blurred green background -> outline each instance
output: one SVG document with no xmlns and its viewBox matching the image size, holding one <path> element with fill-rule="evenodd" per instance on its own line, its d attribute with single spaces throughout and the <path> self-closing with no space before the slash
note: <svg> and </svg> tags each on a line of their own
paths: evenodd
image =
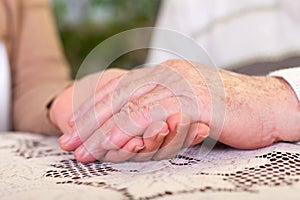
<svg viewBox="0 0 300 200">
<path fill-rule="evenodd" d="M 72 68 L 72 76 L 74 77 L 81 64 L 90 51 L 100 43 L 111 36 L 123 31 L 134 28 L 141 27 L 154 26 L 155 21 L 159 8 L 160 0 L 71 0 L 53 0 L 53 5 L 56 19 L 67 58 Z M 127 54 L 116 60 L 110 67 L 118 67 L 128 69 L 143 63 L 147 54 L 147 50 L 138 50 L 138 51 Z"/>
</svg>

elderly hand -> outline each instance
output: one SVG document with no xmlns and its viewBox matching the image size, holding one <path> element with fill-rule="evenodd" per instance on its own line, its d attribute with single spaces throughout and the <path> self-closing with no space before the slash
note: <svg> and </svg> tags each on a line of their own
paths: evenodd
<svg viewBox="0 0 300 200">
<path fill-rule="evenodd" d="M 170 132 L 166 137 L 164 142 L 156 143 L 153 145 L 154 141 L 148 135 L 154 134 L 154 133 L 142 135 L 150 132 L 147 130 L 152 128 L 151 122 L 144 126 L 143 129 L 138 132 L 135 130 L 131 130 L 129 134 L 114 135 L 114 141 L 109 138 L 105 138 L 106 134 L 99 133 L 103 137 L 93 141 L 91 145 L 96 146 L 96 143 L 105 141 L 111 144 L 109 148 L 99 148 L 95 149 L 96 153 L 91 156 L 82 156 L 83 148 L 80 148 L 75 151 L 75 156 L 78 160 L 86 162 L 101 158 L 104 160 L 117 162 L 115 156 L 111 156 L 111 153 L 106 153 L 107 150 L 119 150 L 123 148 L 127 149 L 136 150 L 133 145 L 138 145 L 142 146 L 141 142 L 134 136 L 142 136 L 146 142 L 145 147 L 140 153 L 139 155 L 143 154 L 143 156 L 135 156 L 133 160 L 138 161 L 147 160 L 144 155 L 152 153 L 152 156 L 147 156 L 148 159 L 163 159 L 175 156 L 180 149 L 201 142 L 208 134 L 208 126 L 202 123 L 196 124 L 191 124 L 189 117 L 182 117 L 182 123 L 178 120 L 172 124 L 168 124 L 170 128 Z M 115 119 L 114 113 L 106 109 L 102 110 L 101 106 L 106 106 L 102 103 L 108 103 L 105 105 L 110 105 L 110 102 L 105 101 L 106 96 L 110 96 L 115 93 L 109 93 L 109 91 L 116 89 L 121 85 L 125 86 L 129 85 L 139 87 L 139 85 L 132 84 L 131 79 L 127 80 L 122 78 L 122 80 L 118 79 L 113 80 L 98 91 L 94 98 L 89 98 L 88 103 L 84 104 L 79 111 L 79 115 L 85 110 L 89 110 L 94 103 L 98 104 L 100 109 L 95 112 L 92 109 L 87 116 L 86 121 L 87 123 L 81 126 L 80 122 L 76 123 L 73 134 L 66 134 L 60 141 L 62 148 L 66 150 L 73 150 L 87 140 L 91 134 L 97 134 L 95 131 L 109 131 L 110 127 L 110 123 L 106 123 L 105 127 L 100 125 L 104 124 L 97 121 L 97 115 L 108 118 Z M 176 111 L 167 117 L 160 116 L 160 120 L 154 118 L 153 122 L 173 121 L 169 119 L 176 119 Z M 146 86 L 147 90 L 151 89 L 154 85 L 150 85 Z M 157 153 L 156 150 L 161 146 L 166 148 L 161 149 Z M 119 100 L 123 101 L 126 99 L 121 96 Z M 141 71 L 144 75 L 144 70 L 138 70 L 140 74 Z M 138 98 L 139 92 L 134 94 Z M 150 148 L 146 146 L 155 146 Z M 130 139 L 134 139 L 130 143 Z M 176 77 L 180 79 L 183 77 Z M 164 76 L 160 77 L 164 79 Z M 73 138 L 70 141 L 69 138 Z M 63 141 L 69 141 L 66 143 Z M 178 122 L 178 127 L 176 122 Z"/>
<path fill-rule="evenodd" d="M 278 140 L 293 141 L 299 140 L 298 109 L 298 102 L 289 85 L 280 79 L 271 77 L 255 77 L 238 74 L 218 69 L 222 85 L 216 80 L 215 69 L 199 64 L 181 60 L 171 60 L 153 68 L 136 70 L 128 73 L 112 81 L 106 87 L 114 87 L 114 92 L 101 95 L 103 91 L 99 90 L 96 95 L 96 101 L 86 102 L 75 115 L 72 123 L 76 122 L 76 128 L 73 128 L 73 135 L 80 135 L 84 143 L 76 149 L 75 153 L 77 160 L 84 161 L 88 158 L 105 159 L 104 151 L 111 150 L 118 150 L 134 137 L 141 136 L 150 124 L 157 121 L 165 121 L 176 113 L 185 113 L 190 119 L 191 123 L 200 122 L 210 125 L 212 131 L 210 136 L 224 143 L 237 148 L 248 149 L 263 147 L 269 145 Z M 222 104 L 227 113 L 222 117 L 222 111 L 214 110 L 214 106 L 222 109 Z M 221 130 L 221 134 L 217 135 L 217 129 Z M 160 159 L 159 150 L 156 159 Z M 224 90 L 226 95 L 221 95 Z"/>
<path fill-rule="evenodd" d="M 65 134 L 70 133 L 72 130 L 68 123 L 69 119 L 73 116 L 73 110 L 78 109 L 81 104 L 89 99 L 93 96 L 95 88 L 97 88 L 122 75 L 126 73 L 126 70 L 116 69 L 110 69 L 105 71 L 87 76 L 75 82 L 67 88 L 60 94 L 56 97 L 54 102 L 52 104 L 49 114 L 50 120 Z M 75 94 L 74 93 L 74 89 L 75 85 L 77 90 Z M 76 96 L 76 102 L 74 102 L 74 95 Z M 99 77 L 101 77 L 101 81 L 99 83 Z"/>
<path fill-rule="evenodd" d="M 91 153 L 86 153 L 86 149 L 80 147 L 74 151 L 75 157 L 78 161 L 85 162 L 91 162 L 101 158 L 102 161 L 113 162 L 123 162 L 128 160 L 138 162 L 136 161 L 160 160 L 174 157 L 180 149 L 201 143 L 208 135 L 209 130 L 208 126 L 202 123 L 197 123 L 191 124 L 189 117 L 178 113 L 171 116 L 167 119 L 167 122 L 161 121 L 157 121 L 150 124 L 145 130 L 141 137 L 129 137 L 127 141 L 111 150 L 99 148 L 97 148 Z M 92 141 L 89 145 L 97 146 L 101 141 L 100 137 L 99 140 Z M 74 142 L 79 145 L 85 146 L 86 144 L 77 143 L 81 139 Z M 105 135 L 101 136 L 105 138 Z"/>
<path fill-rule="evenodd" d="M 194 89 L 190 87 L 189 82 L 184 79 L 177 71 L 164 64 L 158 68 L 152 68 L 133 71 L 128 77 L 125 75 L 110 82 L 97 92 L 94 99 L 90 98 L 90 100 L 83 105 L 74 117 L 80 119 L 76 121 L 73 132 L 69 136 L 73 139 L 60 146 L 67 150 L 72 150 L 76 149 L 75 156 L 77 160 L 85 162 L 93 161 L 99 159 L 116 162 L 125 160 L 115 154 L 106 153 L 108 150 L 121 151 L 124 159 L 130 155 L 127 153 L 131 147 L 131 153 L 135 153 L 134 147 L 130 145 L 135 143 L 128 142 L 137 140 L 139 136 L 144 138 L 145 144 L 145 148 L 130 160 L 141 161 L 152 159 L 158 160 L 173 157 L 182 148 L 202 142 L 204 138 L 208 136 L 208 126 L 203 123 L 195 123 L 190 126 L 191 122 L 187 117 L 182 117 L 182 121 L 187 121 L 182 124 L 176 115 L 176 113 L 189 113 L 189 116 L 198 116 L 198 108 L 194 109 L 197 105 L 193 106 L 195 98 L 193 98 Z M 122 106 L 126 105 L 123 111 L 132 106 L 132 102 L 137 102 L 138 98 L 147 94 L 148 91 L 156 92 L 162 99 L 175 93 L 181 92 L 188 96 L 187 101 L 182 103 L 186 104 L 182 109 L 176 109 L 166 117 L 161 113 L 155 118 L 138 128 L 140 130 L 129 130 L 124 132 L 119 126 L 113 129 L 109 126 L 115 122 L 122 123 L 117 118 L 120 113 L 118 109 L 120 110 Z M 150 123 L 159 121 L 162 122 L 166 121 L 171 122 L 176 118 L 178 119 L 168 124 L 170 128 L 170 134 L 167 135 L 164 142 L 157 143 L 145 133 L 149 133 L 148 129 L 153 129 Z M 168 103 L 170 107 L 179 108 L 183 105 L 178 105 L 174 96 L 175 102 Z M 150 70 L 153 74 L 151 79 L 143 79 L 144 76 L 148 76 Z M 119 107 L 114 106 L 111 98 L 116 98 L 116 103 Z M 86 151 L 86 147 L 94 146 L 93 151 Z M 115 91 L 110 93 L 104 88 L 109 88 Z M 166 76 L 170 78 L 169 82 L 164 82 Z M 142 78 L 138 81 L 132 80 L 132 78 Z M 170 88 L 164 91 L 162 85 Z M 125 103 L 128 100 L 129 94 L 132 101 Z M 89 138 L 94 134 L 95 140 Z M 128 129 L 127 123 L 122 126 Z M 197 72 L 194 72 L 194 77 L 197 77 Z M 173 84 L 174 79 L 179 83 Z M 147 96 L 145 96 L 143 101 L 147 100 Z M 177 127 L 178 123 L 183 125 Z M 95 104 L 97 108 L 93 110 Z M 110 122 L 105 121 L 110 118 Z M 208 88 L 203 87 L 204 91 Z M 128 119 L 123 118 L 124 122 Z M 160 70 L 166 70 L 164 73 Z M 196 113 L 192 115 L 191 111 Z M 152 146 L 150 149 L 146 146 Z M 198 122 L 194 118 L 194 122 Z M 117 99 L 115 94 L 118 94 Z M 191 105 L 188 101 L 191 100 Z M 123 151 L 124 148 L 128 150 Z"/>
<path fill-rule="evenodd" d="M 108 87 L 107 83 L 112 83 L 118 77 L 127 73 L 127 71 L 118 69 L 110 69 L 106 71 L 90 75 L 81 79 L 63 91 L 55 100 L 50 111 L 50 118 L 54 124 L 56 124 L 64 134 L 60 139 L 59 142 L 62 149 L 70 151 L 76 149 L 83 142 L 81 137 L 71 137 L 72 128 L 67 123 L 70 118 L 73 114 L 73 110 L 79 107 L 83 102 L 87 101 L 92 102 L 94 99 L 94 91 L 101 88 L 102 93 L 99 94 L 103 96 L 114 91 L 114 86 Z M 179 113 L 169 118 L 166 122 L 162 121 L 156 122 L 150 125 L 145 131 L 144 138 L 132 138 L 125 146 L 125 144 L 118 150 L 105 151 L 106 155 L 104 159 L 108 161 L 121 162 L 130 159 L 136 161 L 142 161 L 156 158 L 154 156 L 160 147 L 167 144 L 176 134 L 176 127 L 182 120 L 189 121 L 188 116 L 181 116 Z M 208 126 L 200 123 L 193 123 L 195 124 L 188 123 L 187 125 L 189 132 L 183 130 L 186 135 L 185 141 L 183 137 L 178 140 L 184 141 L 183 147 L 197 144 L 203 141 L 208 134 Z M 177 147 L 176 144 L 170 150 L 180 149 L 183 146 Z M 90 158 L 82 161 L 94 161 L 96 158 Z M 136 155 L 133 153 L 140 150 L 140 154 Z M 168 150 L 164 152 L 168 155 Z M 71 142 L 67 140 L 72 139 Z"/>
</svg>

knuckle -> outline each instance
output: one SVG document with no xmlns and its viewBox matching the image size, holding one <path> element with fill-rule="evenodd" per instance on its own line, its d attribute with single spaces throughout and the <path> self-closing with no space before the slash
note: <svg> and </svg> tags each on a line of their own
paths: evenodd
<svg viewBox="0 0 300 200">
<path fill-rule="evenodd" d="M 151 115 L 150 110 L 151 112 L 151 106 L 149 105 L 145 105 L 143 106 L 139 109 L 138 110 L 136 113 L 138 118 L 142 119 L 143 121 L 150 122 L 151 120 Z"/>
<path fill-rule="evenodd" d="M 111 93 L 109 93 L 105 98 L 96 105 L 96 110 L 97 108 L 99 109 L 104 107 L 104 108 L 113 106 L 112 102 L 113 94 Z"/>
<path fill-rule="evenodd" d="M 128 102 L 128 107 L 127 105 L 128 111 L 130 113 L 137 111 L 140 106 L 140 101 L 139 100 L 136 100 Z"/>
<path fill-rule="evenodd" d="M 191 66 L 191 62 L 190 62 L 186 60 L 178 59 L 170 59 L 162 63 L 162 65 L 165 65 L 172 68 L 184 68 L 188 66 Z"/>
<path fill-rule="evenodd" d="M 129 118 L 131 122 L 132 125 L 138 129 L 142 128 L 146 128 L 151 122 L 151 115 L 149 111 L 151 109 L 147 106 L 144 106 L 140 108 L 139 109 L 129 113 Z"/>
<path fill-rule="evenodd" d="M 169 59 L 161 63 L 163 65 L 172 66 L 176 65 L 183 60 L 175 59 Z"/>
<path fill-rule="evenodd" d="M 127 106 L 120 111 L 124 114 L 125 113 L 134 121 L 138 121 L 136 122 L 143 121 L 147 121 L 151 120 L 151 116 L 150 112 L 151 108 L 151 105 L 146 105 L 140 106 L 140 102 L 138 101 L 131 101 L 133 102 L 129 102 Z"/>
</svg>

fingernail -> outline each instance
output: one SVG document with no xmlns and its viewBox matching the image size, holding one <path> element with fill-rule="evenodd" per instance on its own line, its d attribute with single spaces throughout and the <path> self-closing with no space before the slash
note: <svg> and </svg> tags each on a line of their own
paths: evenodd
<svg viewBox="0 0 300 200">
<path fill-rule="evenodd" d="M 197 135 L 202 136 L 204 138 L 208 137 L 209 136 L 210 128 L 206 128 L 206 127 L 205 125 L 205 129 L 201 131 L 199 131 Z"/>
<path fill-rule="evenodd" d="M 169 129 L 167 132 L 158 134 L 156 138 L 156 142 L 161 142 L 166 136 L 167 135 L 169 134 Z"/>
<path fill-rule="evenodd" d="M 168 127 L 167 123 L 163 122 L 164 123 L 160 123 L 160 124 L 155 132 L 159 133 L 160 132 L 166 131 L 167 130 L 168 132 Z"/>
<path fill-rule="evenodd" d="M 145 146 L 144 145 L 142 146 L 137 146 L 134 148 L 134 152 L 137 152 L 143 149 Z"/>
</svg>

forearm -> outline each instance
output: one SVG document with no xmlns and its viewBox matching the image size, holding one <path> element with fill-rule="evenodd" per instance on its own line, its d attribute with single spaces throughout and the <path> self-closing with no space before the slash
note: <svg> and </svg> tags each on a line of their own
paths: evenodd
<svg viewBox="0 0 300 200">
<path fill-rule="evenodd" d="M 53 20 L 52 14 L 47 1 L 20 1 L 20 7 L 22 15 L 19 20 L 20 26 L 17 34 L 11 39 L 15 42 L 15 46 L 12 59 L 14 62 L 12 63 L 13 87 L 13 121 L 14 129 L 20 131 L 27 131 L 48 134 L 57 134 L 58 130 L 50 122 L 47 117 L 47 105 L 50 100 L 63 90 L 69 81 L 69 68 L 67 63 L 64 58 Z"/>
<path fill-rule="evenodd" d="M 222 142 L 231 144 L 236 147 L 245 149 L 261 147 L 269 145 L 276 141 L 282 140 L 287 141 L 296 141 L 300 139 L 300 129 L 299 122 L 300 118 L 299 103 L 294 92 L 286 82 L 280 78 L 268 77 L 248 76 L 222 70 L 220 72 L 223 82 L 226 94 L 226 115 L 223 132 L 220 138 Z M 230 134 L 236 130 L 241 130 L 241 132 L 236 134 Z M 252 143 L 243 142 L 248 140 Z"/>
</svg>

